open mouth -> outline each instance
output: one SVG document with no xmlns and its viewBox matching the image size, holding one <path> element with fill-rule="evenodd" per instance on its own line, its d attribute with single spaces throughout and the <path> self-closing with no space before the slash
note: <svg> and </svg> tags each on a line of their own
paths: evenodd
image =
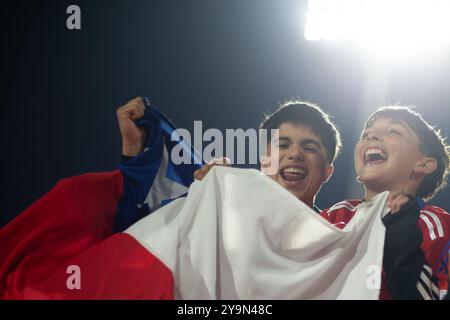
<svg viewBox="0 0 450 320">
<path fill-rule="evenodd" d="M 379 164 L 385 162 L 388 158 L 387 154 L 381 149 L 379 148 L 370 148 L 365 151 L 364 156 L 364 165 L 374 165 Z"/>
<path fill-rule="evenodd" d="M 291 181 L 299 181 L 304 179 L 307 175 L 307 173 L 305 169 L 301 168 L 288 167 L 286 168 L 281 169 L 280 174 L 284 180 Z"/>
</svg>

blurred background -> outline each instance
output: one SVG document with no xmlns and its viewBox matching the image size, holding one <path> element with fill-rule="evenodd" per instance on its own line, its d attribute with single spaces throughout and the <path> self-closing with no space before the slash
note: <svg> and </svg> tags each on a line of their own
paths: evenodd
<svg viewBox="0 0 450 320">
<path fill-rule="evenodd" d="M 414 28 L 403 28 L 409 37 L 402 38 L 402 34 L 390 32 L 396 25 L 381 16 L 380 8 L 370 9 L 373 14 L 372 29 L 358 26 L 354 17 L 347 16 L 345 25 L 330 16 L 320 16 L 326 3 L 295 0 L 97 0 L 93 1 L 37 0 L 4 1 L 1 5 L 0 128 L 2 153 L 0 204 L 0 224 L 4 224 L 49 190 L 59 179 L 88 172 L 113 170 L 120 161 L 121 143 L 115 115 L 116 109 L 135 96 L 146 96 L 179 127 L 192 130 L 194 120 L 203 120 L 203 130 L 210 128 L 256 128 L 263 117 L 263 113 L 277 108 L 278 104 L 292 98 L 299 98 L 317 103 L 333 116 L 343 136 L 344 147 L 335 164 L 335 175 L 322 189 L 317 204 L 323 209 L 342 199 L 362 197 L 362 188 L 354 181 L 353 150 L 364 120 L 378 106 L 397 103 L 418 105 L 417 110 L 432 124 L 450 135 L 450 67 L 449 28 L 435 31 L 421 28 L 438 19 L 428 16 L 421 19 L 413 15 Z M 68 30 L 66 9 L 71 3 L 81 7 L 81 30 Z M 450 193 L 447 188 L 431 202 L 450 211 Z M 402 7 L 398 7 L 391 15 L 401 27 Z M 346 30 L 359 30 L 359 34 L 349 34 Z M 416 10 L 415 14 L 424 14 L 425 10 Z M 373 38 L 364 38 L 364 31 Z"/>
</svg>

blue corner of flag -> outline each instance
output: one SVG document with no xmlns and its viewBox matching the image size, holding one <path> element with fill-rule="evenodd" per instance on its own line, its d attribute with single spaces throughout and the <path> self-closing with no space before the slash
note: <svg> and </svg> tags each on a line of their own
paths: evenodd
<svg viewBox="0 0 450 320">
<path fill-rule="evenodd" d="M 147 98 L 143 98 L 146 107 L 144 117 L 136 121 L 137 126 L 144 128 L 146 135 L 145 149 L 142 153 L 118 166 L 124 177 L 124 193 L 122 199 L 119 203 L 114 224 L 114 232 L 121 232 L 142 218 L 164 205 L 180 197 L 185 196 L 190 185 L 194 180 L 193 173 L 202 166 L 203 162 L 191 145 L 179 138 L 175 131 L 176 127 L 161 113 L 150 104 Z M 173 148 L 178 145 L 182 151 L 189 155 L 190 163 L 175 164 L 171 156 Z"/>
</svg>

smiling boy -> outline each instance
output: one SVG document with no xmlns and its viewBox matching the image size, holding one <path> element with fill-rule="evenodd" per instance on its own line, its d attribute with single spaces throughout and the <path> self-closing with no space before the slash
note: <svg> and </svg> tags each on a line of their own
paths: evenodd
<svg viewBox="0 0 450 320">
<path fill-rule="evenodd" d="M 291 101 L 284 104 L 261 124 L 261 128 L 269 132 L 273 129 L 279 129 L 276 137 L 269 136 L 268 155 L 270 155 L 273 148 L 278 148 L 277 172 L 268 176 L 300 199 L 309 206 L 316 209 L 314 205 L 315 199 L 321 188 L 322 184 L 326 183 L 332 175 L 334 168 L 333 163 L 341 147 L 340 135 L 334 124 L 329 120 L 329 116 L 316 105 L 301 101 Z M 262 172 L 269 166 L 268 162 L 262 164 Z"/>
<path fill-rule="evenodd" d="M 359 205 L 370 200 L 380 192 L 391 191 L 389 204 L 392 211 L 383 217 L 386 231 L 381 292 L 380 299 L 441 299 L 448 291 L 448 277 L 445 270 L 445 259 L 448 247 L 450 228 L 450 215 L 440 208 L 425 204 L 422 199 L 429 200 L 440 190 L 445 187 L 449 166 L 449 155 L 448 148 L 440 134 L 417 113 L 406 107 L 385 107 L 377 110 L 368 119 L 354 153 L 357 178 L 365 187 L 365 196 L 363 200 L 350 200 L 341 202 L 322 212 L 321 216 L 340 228 L 344 228 L 356 213 Z M 392 200 L 400 195 L 401 200 Z"/>
</svg>

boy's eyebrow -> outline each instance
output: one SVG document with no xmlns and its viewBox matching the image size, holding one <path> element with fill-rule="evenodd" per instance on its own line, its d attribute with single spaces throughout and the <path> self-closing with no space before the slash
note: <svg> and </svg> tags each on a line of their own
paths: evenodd
<svg viewBox="0 0 450 320">
<path fill-rule="evenodd" d="M 301 143 L 302 145 L 313 144 L 320 148 L 322 147 L 320 142 L 317 141 L 313 139 L 304 139 L 306 140 L 302 140 Z M 292 141 L 290 137 L 284 136 L 282 136 L 278 138 L 274 141 L 283 142 L 290 142 Z"/>
<path fill-rule="evenodd" d="M 415 135 L 414 129 L 413 131 L 404 121 L 403 121 L 395 119 L 390 119 L 390 124 L 399 125 L 407 132 L 409 132 L 411 134 Z"/>
<path fill-rule="evenodd" d="M 291 142 L 291 139 L 289 137 L 285 136 L 282 136 L 277 138 L 273 141 L 276 142 Z"/>
<path fill-rule="evenodd" d="M 306 139 L 301 141 L 301 145 L 304 146 L 309 144 L 313 144 L 314 145 L 318 148 L 321 149 L 323 148 L 322 143 L 319 142 L 319 141 L 312 139 Z M 272 143 L 280 142 L 284 142 L 291 143 L 292 141 L 293 140 L 289 137 L 285 136 L 281 136 L 280 138 L 274 139 L 274 142 Z"/>
</svg>

